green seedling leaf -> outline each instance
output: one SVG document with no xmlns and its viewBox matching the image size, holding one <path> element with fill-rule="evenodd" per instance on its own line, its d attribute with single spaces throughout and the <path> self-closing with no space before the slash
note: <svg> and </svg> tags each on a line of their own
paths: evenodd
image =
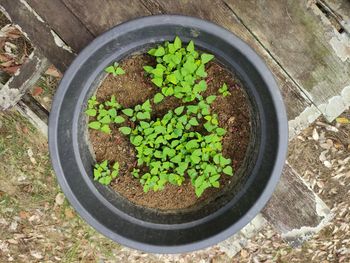
<svg viewBox="0 0 350 263">
<path fill-rule="evenodd" d="M 149 98 L 148 100 L 147 100 L 143 103 L 141 107 L 143 110 L 149 112 L 147 111 L 151 111 L 151 106 Z"/>
<path fill-rule="evenodd" d="M 127 135 L 129 135 L 131 132 L 131 128 L 129 127 L 120 127 L 119 130 L 122 134 Z"/>
<path fill-rule="evenodd" d="M 136 116 L 138 118 L 136 119 L 142 120 L 149 119 L 150 117 L 150 113 L 148 112 L 138 112 Z"/>
<path fill-rule="evenodd" d="M 216 96 L 214 95 L 210 95 L 212 96 L 208 96 L 206 99 L 206 102 L 209 104 L 213 103 L 216 98 Z"/>
<path fill-rule="evenodd" d="M 214 55 L 205 53 L 204 52 L 201 56 L 201 60 L 203 64 L 205 64 L 214 58 Z"/>
<path fill-rule="evenodd" d="M 103 117 L 100 121 L 102 124 L 107 124 L 111 123 L 111 119 L 109 115 L 107 115 Z"/>
<path fill-rule="evenodd" d="M 111 131 L 108 124 L 106 124 L 104 125 L 99 129 L 103 132 L 109 134 L 111 133 Z"/>
<path fill-rule="evenodd" d="M 178 163 L 181 162 L 181 158 L 182 160 L 181 155 L 177 154 L 179 155 L 177 155 L 170 159 L 170 161 L 174 163 Z"/>
<path fill-rule="evenodd" d="M 154 103 L 158 104 L 159 103 L 164 99 L 164 97 L 161 93 L 157 93 L 154 97 Z"/>
<path fill-rule="evenodd" d="M 196 164 L 200 163 L 201 159 L 199 156 L 195 155 L 191 155 L 191 157 L 190 158 L 193 163 Z"/>
<path fill-rule="evenodd" d="M 128 108 L 121 111 L 125 114 L 125 115 L 129 117 L 133 116 L 133 111 L 134 113 L 133 109 L 130 109 Z"/>
<path fill-rule="evenodd" d="M 115 116 L 114 122 L 118 124 L 122 123 L 126 120 L 121 116 L 117 116 L 116 118 Z"/>
<path fill-rule="evenodd" d="M 177 78 L 176 78 L 175 74 L 171 74 L 169 75 L 168 75 L 166 79 L 170 82 L 176 85 L 178 82 Z"/>
<path fill-rule="evenodd" d="M 220 158 L 220 166 L 223 167 L 231 163 L 231 160 L 226 158 L 221 155 Z"/>
<path fill-rule="evenodd" d="M 207 77 L 207 73 L 205 71 L 204 64 L 201 64 L 196 71 L 196 75 L 200 77 Z"/>
<path fill-rule="evenodd" d="M 205 177 L 203 176 L 198 176 L 196 180 L 195 181 L 194 187 L 195 186 L 197 188 L 199 188 L 203 183 L 205 179 Z"/>
<path fill-rule="evenodd" d="M 207 122 L 203 125 L 205 129 L 209 132 L 213 131 L 215 128 L 216 127 L 209 122 Z"/>
<path fill-rule="evenodd" d="M 89 109 L 84 112 L 89 116 L 92 117 L 96 116 L 97 112 L 95 109 Z"/>
<path fill-rule="evenodd" d="M 155 51 L 153 55 L 157 57 L 163 56 L 165 53 L 165 52 L 164 48 L 160 46 L 161 47 L 158 47 Z"/>
<path fill-rule="evenodd" d="M 217 135 L 222 136 L 226 133 L 226 130 L 222 128 L 217 128 L 215 131 Z"/>
<path fill-rule="evenodd" d="M 215 181 L 211 183 L 212 186 L 216 188 L 219 188 L 220 187 L 220 183 L 217 181 Z"/>
<path fill-rule="evenodd" d="M 227 166 L 223 169 L 223 173 L 224 173 L 231 176 L 233 175 L 233 170 L 231 166 Z"/>
<path fill-rule="evenodd" d="M 193 52 L 194 50 L 194 42 L 191 40 L 187 46 L 186 49 L 188 52 Z"/>
<path fill-rule="evenodd" d="M 101 123 L 96 121 L 92 122 L 91 121 L 88 125 L 88 127 L 94 129 L 98 129 L 96 130 L 100 129 L 101 125 Z"/>
<path fill-rule="evenodd" d="M 181 40 L 177 35 L 174 41 L 174 46 L 175 50 L 177 50 L 181 48 L 182 46 L 182 41 Z"/>
<path fill-rule="evenodd" d="M 188 123 L 193 126 L 198 126 L 199 124 L 196 118 L 194 117 L 192 117 L 189 121 Z"/>
<path fill-rule="evenodd" d="M 168 50 L 170 54 L 174 54 L 176 50 L 174 46 L 174 44 L 169 44 L 168 46 Z"/>
<path fill-rule="evenodd" d="M 115 118 L 117 116 L 117 112 L 115 108 L 111 108 L 113 109 L 109 109 L 108 112 L 108 113 L 111 118 Z"/>
<path fill-rule="evenodd" d="M 109 67 L 105 68 L 105 72 L 110 73 L 114 75 L 115 73 L 115 69 L 113 65 L 111 66 L 107 66 Z"/>
<path fill-rule="evenodd" d="M 149 66 L 144 66 L 143 68 L 147 73 L 151 73 L 154 69 L 153 67 Z"/>
<path fill-rule="evenodd" d="M 113 166 L 113 168 L 114 170 L 119 171 L 119 168 L 120 166 L 118 162 L 115 162 Z"/>
<path fill-rule="evenodd" d="M 125 74 L 125 72 L 121 67 L 117 67 L 115 70 L 115 75 L 121 75 Z"/>
<path fill-rule="evenodd" d="M 183 111 L 185 107 L 183 106 L 179 106 L 181 107 L 177 107 L 174 111 L 176 115 L 180 115 Z"/>
<path fill-rule="evenodd" d="M 163 76 L 163 69 L 159 68 L 155 68 L 157 69 L 154 69 L 150 72 L 156 77 L 162 78 Z"/>
<path fill-rule="evenodd" d="M 167 87 L 169 88 L 162 88 L 162 93 L 166 96 L 170 96 L 174 94 L 174 89 L 171 87 Z"/>
<path fill-rule="evenodd" d="M 157 49 L 153 48 L 151 49 L 150 49 L 147 53 L 153 56 L 156 56 L 154 55 Z"/>
<path fill-rule="evenodd" d="M 139 146 L 141 143 L 143 139 L 143 137 L 139 135 L 138 135 L 134 137 L 132 141 L 132 144 L 136 146 Z"/>
<path fill-rule="evenodd" d="M 144 121 L 140 121 L 140 125 L 142 129 L 146 129 L 150 127 L 150 124 Z"/>
<path fill-rule="evenodd" d="M 158 87 L 162 87 L 163 81 L 164 80 L 160 77 L 155 77 L 157 78 L 153 78 L 151 81 Z"/>
</svg>

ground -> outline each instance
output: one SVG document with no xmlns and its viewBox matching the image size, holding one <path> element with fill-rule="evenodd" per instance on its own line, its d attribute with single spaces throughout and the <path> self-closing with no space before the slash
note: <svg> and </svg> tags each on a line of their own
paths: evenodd
<svg viewBox="0 0 350 263">
<path fill-rule="evenodd" d="M 328 124 L 322 117 L 305 130 L 290 143 L 288 161 L 305 180 L 308 184 L 327 204 L 332 210 L 334 217 L 323 230 L 300 248 L 290 248 L 274 230 L 268 226 L 248 242 L 248 246 L 231 260 L 215 246 L 201 251 L 179 255 L 160 255 L 148 254 L 121 246 L 102 236 L 84 222 L 67 202 L 58 185 L 51 167 L 46 139 L 36 129 L 14 110 L 0 112 L 0 262 L 187 262 L 252 262 L 256 263 L 263 262 L 350 262 L 350 137 L 350 110 L 345 111 L 339 120 Z M 58 71 L 50 67 L 30 92 L 46 109 L 50 109 L 52 97 L 61 76 Z M 19 44 L 17 30 L 11 28 L 12 45 L 0 40 L 1 68 L 7 74 L 1 74 L 0 82 L 5 81 L 14 68 L 22 63 L 23 53 L 17 52 L 13 45 Z M 0 15 L 0 25 L 8 23 Z"/>
</svg>

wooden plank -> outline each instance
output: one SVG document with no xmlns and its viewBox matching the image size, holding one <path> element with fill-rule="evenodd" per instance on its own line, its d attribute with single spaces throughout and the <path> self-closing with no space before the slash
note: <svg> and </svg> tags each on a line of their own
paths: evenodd
<svg viewBox="0 0 350 263">
<path fill-rule="evenodd" d="M 346 20 L 349 24 L 350 22 L 350 1 L 348 0 L 322 0 L 321 2 L 325 3 L 326 4 L 338 15 L 344 20 Z"/>
<path fill-rule="evenodd" d="M 25 94 L 22 98 L 21 101 L 21 105 L 25 104 L 27 108 L 28 108 L 39 118 L 46 124 L 48 124 L 49 114 L 49 112 L 36 100 L 29 94 Z"/>
<path fill-rule="evenodd" d="M 137 0 L 119 1 L 108 0 L 90 1 L 77 0 L 73 1 L 67 0 L 62 0 L 67 7 L 73 12 L 94 35 L 98 35 L 118 24 L 127 20 L 141 16 L 150 15 L 150 12 L 143 6 L 141 2 Z"/>
<path fill-rule="evenodd" d="M 230 9 L 219 0 L 209 1 L 211 0 L 197 1 L 193 0 L 171 1 L 143 0 L 144 5 L 154 14 L 166 13 L 169 14 L 181 14 L 193 16 L 209 20 L 220 25 L 234 33 L 245 41 L 261 56 L 262 56 L 273 73 L 278 83 L 282 93 L 287 110 L 288 118 L 293 119 L 301 114 L 311 103 L 300 91 L 293 81 L 281 68 L 270 55 L 232 13 Z M 215 8 L 215 12 L 213 12 L 213 8 Z"/>
<path fill-rule="evenodd" d="M 69 66 L 75 55 L 67 50 L 68 49 L 64 44 L 46 23 L 32 10 L 27 6 L 20 1 L 6 0 L 0 0 L 0 7 L 6 10 L 12 21 L 19 25 L 36 47 L 40 49 L 43 55 L 49 59 L 57 68 L 63 72 Z"/>
<path fill-rule="evenodd" d="M 22 65 L 18 70 L 15 75 L 10 78 L 7 83 L 0 88 L 0 109 L 4 110 L 9 108 L 15 105 L 21 98 L 36 82 L 40 77 L 41 73 L 49 66 L 49 64 L 46 58 L 42 56 L 38 50 L 34 50 L 27 60 Z"/>
<path fill-rule="evenodd" d="M 39 14 L 62 39 L 77 53 L 81 50 L 90 42 L 94 39 L 94 37 L 77 17 L 59 0 L 42 1 L 38 0 L 27 0 L 28 4 Z"/>
<path fill-rule="evenodd" d="M 342 33 L 346 33 L 350 35 L 350 1 L 346 0 L 319 0 L 316 2 L 332 14 L 331 15 L 337 20 L 337 21 L 341 26 L 344 32 L 340 32 Z"/>
<path fill-rule="evenodd" d="M 14 107 L 17 110 L 26 118 L 47 138 L 48 136 L 48 113 L 34 98 L 29 95 L 25 95 L 24 99 L 19 101 Z"/>
<path fill-rule="evenodd" d="M 298 246 L 305 240 L 319 231 L 330 219 L 330 211 L 326 204 L 320 199 L 316 195 L 304 182 L 299 176 L 296 171 L 291 168 L 287 162 L 284 168 L 282 176 L 280 181 L 267 205 L 265 207 L 262 212 L 263 216 L 281 233 L 283 238 L 292 246 Z"/>
<path fill-rule="evenodd" d="M 335 96 L 340 94 L 350 84 L 350 42 L 343 38 L 321 11 L 314 3 L 308 4 L 311 1 L 296 1 L 290 0 L 286 1 L 274 0 L 269 1 L 247 0 L 223 0 L 231 9 L 253 33 L 256 37 L 278 62 L 309 96 L 312 100 L 319 108 L 328 120 L 332 120 L 345 109 L 350 101 L 337 101 L 330 100 Z"/>
</svg>

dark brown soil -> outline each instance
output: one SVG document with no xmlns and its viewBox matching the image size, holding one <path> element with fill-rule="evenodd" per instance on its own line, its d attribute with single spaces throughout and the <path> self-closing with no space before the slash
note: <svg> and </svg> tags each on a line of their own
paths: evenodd
<svg viewBox="0 0 350 263">
<path fill-rule="evenodd" d="M 211 188 L 206 190 L 200 198 L 196 197 L 194 189 L 188 179 L 180 187 L 169 184 L 161 191 L 144 193 L 140 182 L 132 176 L 131 172 L 136 165 L 136 159 L 135 152 L 128 138 L 119 133 L 118 128 L 114 127 L 110 135 L 94 130 L 89 130 L 90 139 L 98 162 L 105 160 L 113 162 L 118 161 L 120 165 L 120 176 L 111 184 L 114 190 L 134 203 L 140 205 L 161 210 L 168 210 L 188 208 L 216 196 L 219 191 L 225 186 L 236 181 L 238 177 L 221 176 L 219 189 Z M 231 95 L 226 97 L 219 96 L 212 105 L 212 111 L 218 114 L 220 126 L 228 131 L 223 140 L 223 152 L 224 156 L 231 158 L 234 170 L 239 168 L 244 158 L 249 141 L 250 127 L 250 112 L 248 100 L 238 80 L 225 68 L 214 61 L 207 64 L 207 78 L 208 88 L 205 95 L 218 94 L 218 90 L 224 82 L 228 85 Z M 125 107 L 135 106 L 151 98 L 159 91 L 144 74 L 143 65 L 153 65 L 153 59 L 145 55 L 136 55 L 122 61 L 120 64 L 127 74 L 116 77 L 108 75 L 100 86 L 96 94 L 98 101 L 106 101 L 113 93 L 116 97 L 118 102 Z M 169 110 L 182 104 L 180 100 L 170 96 L 158 105 L 152 105 L 155 116 L 161 116 Z"/>
</svg>

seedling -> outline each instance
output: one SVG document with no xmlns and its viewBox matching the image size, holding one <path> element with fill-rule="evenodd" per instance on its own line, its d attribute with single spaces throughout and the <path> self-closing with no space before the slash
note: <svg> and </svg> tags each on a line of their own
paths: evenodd
<svg viewBox="0 0 350 263">
<path fill-rule="evenodd" d="M 148 54 L 155 57 L 158 63 L 156 67 L 146 66 L 143 69 L 151 76 L 151 80 L 155 85 L 161 89 L 161 93 L 165 96 L 174 96 L 180 99 L 184 102 L 189 102 L 199 98 L 199 94 L 207 89 L 206 81 L 200 79 L 207 76 L 205 69 L 205 64 L 212 60 L 214 57 L 213 55 L 204 53 L 199 56 L 199 53 L 195 50 L 193 40 L 185 47 L 182 46 L 182 42 L 179 37 L 176 37 L 173 43 L 167 42 L 162 46 L 161 45 L 148 51 Z M 155 103 L 160 102 L 163 98 L 158 94 L 155 98 Z"/>
<path fill-rule="evenodd" d="M 111 171 L 108 165 L 108 161 L 106 160 L 99 164 L 97 163 L 94 168 L 94 180 L 104 185 L 109 185 L 113 179 L 115 179 L 119 174 L 119 163 L 117 162 L 116 161 L 112 167 L 112 169 Z"/>
<path fill-rule="evenodd" d="M 179 186 L 184 182 L 186 177 L 190 179 L 196 194 L 199 198 L 208 187 L 220 187 L 219 179 L 223 174 L 233 176 L 233 171 L 230 159 L 223 156 L 222 151 L 222 140 L 227 131 L 219 126 L 218 116 L 211 112 L 211 106 L 218 97 L 214 94 L 204 97 L 203 92 L 207 89 L 205 65 L 215 57 L 213 55 L 196 51 L 193 40 L 184 47 L 180 38 L 176 37 L 173 43 L 167 42 L 148 51 L 151 56 L 155 57 L 157 63 L 156 67 L 144 66 L 144 70 L 148 73 L 153 83 L 159 90 L 152 99 L 130 108 L 124 108 L 116 101 L 114 96 L 107 102 L 99 103 L 94 96 L 89 99 L 86 113 L 90 118 L 89 128 L 110 132 L 110 128 L 123 124 L 118 128 L 119 132 L 128 137 L 136 150 L 137 164 L 138 168 L 133 169 L 132 174 L 135 179 L 139 180 L 143 187 L 144 192 L 162 190 L 167 183 Z M 173 96 L 188 104 L 168 111 L 165 115 L 159 118 L 152 118 L 152 102 L 156 104 L 164 102 L 168 96 Z M 95 180 L 108 185 L 118 174 L 119 164 L 111 173 L 108 168 L 108 161 L 96 165 L 94 171 Z M 218 91 L 225 97 L 230 94 L 225 83 Z M 114 65 L 109 71 L 114 74 L 118 65 Z M 147 170 L 143 175 L 140 171 Z M 128 126 L 129 122 L 134 125 Z"/>
<path fill-rule="evenodd" d="M 105 70 L 108 74 L 109 73 L 113 74 L 113 76 L 116 76 L 125 74 L 125 71 L 121 68 L 117 62 L 114 63 L 114 64 L 105 68 Z"/>
<path fill-rule="evenodd" d="M 118 115 L 118 110 L 120 110 L 121 106 L 116 100 L 114 94 L 110 100 L 103 103 L 99 103 L 96 98 L 96 96 L 92 96 L 88 101 L 88 108 L 85 112 L 88 117 L 94 117 L 94 120 L 90 121 L 88 125 L 89 128 L 99 130 L 105 133 L 109 134 L 111 133 L 110 124 L 114 123 L 119 124 L 125 122 L 125 117 Z"/>
<path fill-rule="evenodd" d="M 228 88 L 225 82 L 220 89 L 219 87 L 219 93 L 220 93 L 225 97 L 231 95 L 231 94 L 228 90 Z"/>
</svg>

